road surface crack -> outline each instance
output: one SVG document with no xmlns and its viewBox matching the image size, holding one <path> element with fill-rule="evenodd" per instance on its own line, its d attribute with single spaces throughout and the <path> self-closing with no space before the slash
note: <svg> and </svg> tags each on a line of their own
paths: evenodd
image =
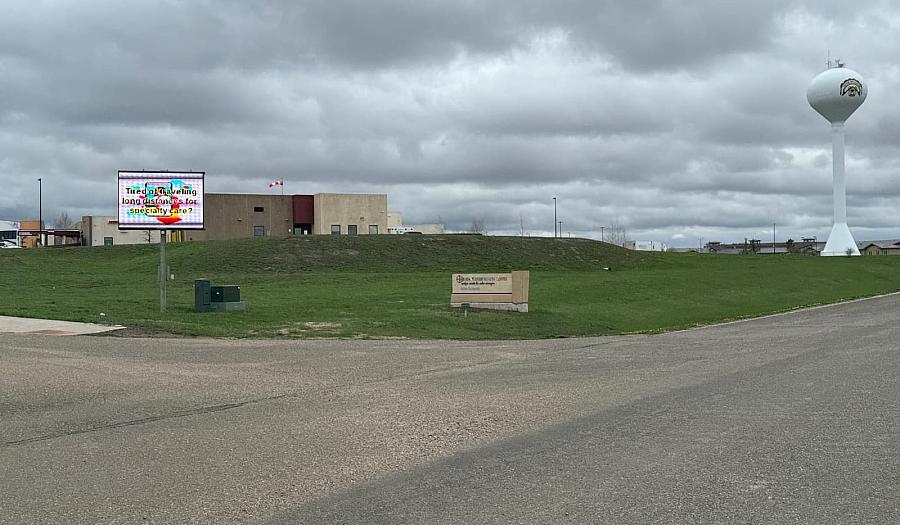
<svg viewBox="0 0 900 525">
<path fill-rule="evenodd" d="M 99 431 L 133 426 L 165 420 L 219 412 L 242 407 L 247 405 L 289 397 L 294 394 L 283 394 L 276 396 L 249 400 L 242 402 L 221 404 L 172 412 L 167 414 L 152 416 L 131 420 L 99 425 L 81 429 L 65 431 L 5 442 L 0 448 L 2 448 L 38 442 Z"/>
</svg>

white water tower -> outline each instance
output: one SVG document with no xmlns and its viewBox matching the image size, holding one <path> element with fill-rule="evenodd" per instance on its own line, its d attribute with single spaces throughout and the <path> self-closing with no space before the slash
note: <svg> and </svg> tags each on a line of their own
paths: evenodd
<svg viewBox="0 0 900 525">
<path fill-rule="evenodd" d="M 855 241 L 847 225 L 844 138 L 844 123 L 866 99 L 867 87 L 862 77 L 856 72 L 845 67 L 838 61 L 835 68 L 831 66 L 814 78 L 806 93 L 809 105 L 832 124 L 834 225 L 821 255 L 832 256 L 860 255 Z"/>
</svg>

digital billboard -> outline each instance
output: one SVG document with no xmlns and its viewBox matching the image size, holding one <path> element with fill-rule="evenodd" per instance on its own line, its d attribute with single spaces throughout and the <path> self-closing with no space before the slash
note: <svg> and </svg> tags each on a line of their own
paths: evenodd
<svg viewBox="0 0 900 525">
<path fill-rule="evenodd" d="M 170 172 L 118 171 L 118 229 L 204 229 L 204 172 Z"/>
</svg>

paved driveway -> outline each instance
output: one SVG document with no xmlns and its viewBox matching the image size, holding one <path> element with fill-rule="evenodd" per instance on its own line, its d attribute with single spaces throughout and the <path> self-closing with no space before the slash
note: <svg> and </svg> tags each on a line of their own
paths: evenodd
<svg viewBox="0 0 900 525">
<path fill-rule="evenodd" d="M 900 332 L 900 296 L 887 297 L 759 320 L 663 335 L 519 342 L 283 341 L 274 342 L 11 335 L 0 336 L 0 523 L 168 522 L 375 523 L 571 522 L 575 523 L 900 522 Z"/>
<path fill-rule="evenodd" d="M 40 319 L 0 316 L 0 334 L 21 333 L 64 336 L 75 335 L 83 335 L 109 332 L 124 328 L 116 325 L 108 325 Z"/>
</svg>

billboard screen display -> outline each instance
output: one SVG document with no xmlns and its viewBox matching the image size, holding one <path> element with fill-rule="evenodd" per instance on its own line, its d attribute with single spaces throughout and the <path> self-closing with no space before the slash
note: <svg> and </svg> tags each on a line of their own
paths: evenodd
<svg viewBox="0 0 900 525">
<path fill-rule="evenodd" d="M 204 229 L 204 172 L 150 172 L 118 171 L 118 229 Z"/>
</svg>

